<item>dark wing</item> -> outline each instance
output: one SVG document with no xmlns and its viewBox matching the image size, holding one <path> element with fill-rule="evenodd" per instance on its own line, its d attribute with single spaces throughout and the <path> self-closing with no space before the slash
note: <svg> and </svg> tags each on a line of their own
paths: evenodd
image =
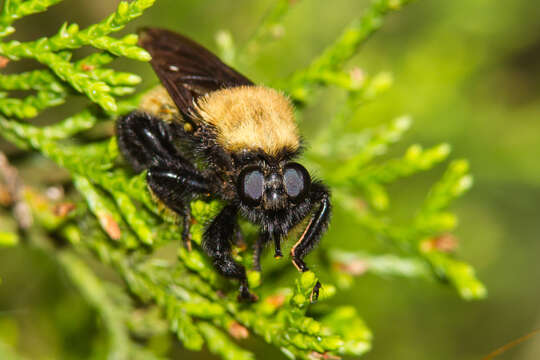
<svg viewBox="0 0 540 360">
<path fill-rule="evenodd" d="M 139 45 L 149 52 L 152 57 L 151 64 L 160 80 L 179 109 L 183 114 L 188 115 L 193 105 L 193 101 L 199 97 L 215 90 L 245 85 L 254 85 L 251 81 L 225 64 L 216 56 L 202 46 L 183 36 L 167 30 L 156 28 L 145 28 L 140 33 Z"/>
</svg>

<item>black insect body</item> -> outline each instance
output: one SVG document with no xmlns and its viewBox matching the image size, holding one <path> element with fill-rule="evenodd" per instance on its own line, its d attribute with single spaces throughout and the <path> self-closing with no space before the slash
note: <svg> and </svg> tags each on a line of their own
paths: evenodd
<svg viewBox="0 0 540 360">
<path fill-rule="evenodd" d="M 141 32 L 140 45 L 152 55 L 151 64 L 164 86 L 142 100 L 141 111 L 134 112 L 117 121 L 117 136 L 120 150 L 136 172 L 147 170 L 147 182 L 152 193 L 168 207 L 182 216 L 184 221 L 182 238 L 186 247 L 191 248 L 189 228 L 191 223 L 190 202 L 193 198 L 206 197 L 221 199 L 227 204 L 206 228 L 203 240 L 203 248 L 212 259 L 215 267 L 223 276 L 238 279 L 240 283 L 239 299 L 253 302 L 256 298 L 248 289 L 245 268 L 233 260 L 230 247 L 239 233 L 237 217 L 242 216 L 260 227 L 260 234 L 254 249 L 255 267 L 260 270 L 260 256 L 265 244 L 274 242 L 276 258 L 282 256 L 280 244 L 292 228 L 310 216 L 307 227 L 291 250 L 292 262 L 301 272 L 309 270 L 303 259 L 318 242 L 329 221 L 330 211 L 329 191 L 320 181 L 313 181 L 305 168 L 293 160 L 301 153 L 300 137 L 294 119 L 292 105 L 287 98 L 275 90 L 257 85 L 223 63 L 214 55 L 189 39 L 166 30 L 151 28 Z M 313 290 L 313 297 L 317 299 L 320 283 Z"/>
</svg>

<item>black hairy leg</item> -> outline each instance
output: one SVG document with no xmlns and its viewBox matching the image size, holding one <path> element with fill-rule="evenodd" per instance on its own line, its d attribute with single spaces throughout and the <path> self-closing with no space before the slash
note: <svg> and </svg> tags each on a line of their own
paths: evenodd
<svg viewBox="0 0 540 360">
<path fill-rule="evenodd" d="M 192 216 L 191 218 L 190 199 L 197 194 L 204 194 L 210 192 L 210 187 L 207 180 L 200 174 L 196 171 L 189 171 L 179 166 L 166 168 L 156 167 L 151 167 L 147 173 L 147 183 L 154 195 L 168 207 L 180 215 L 183 219 L 182 239 L 185 247 L 191 251 L 191 238 L 190 231 Z"/>
<path fill-rule="evenodd" d="M 217 271 L 225 277 L 237 279 L 240 281 L 238 300 L 252 302 L 257 300 L 257 297 L 249 291 L 245 267 L 234 261 L 231 252 L 232 241 L 235 234 L 235 229 L 237 226 L 237 208 L 233 205 L 226 205 L 221 211 L 213 220 L 206 230 L 203 237 L 203 248 L 208 255 L 213 259 L 213 264 Z"/>
<path fill-rule="evenodd" d="M 135 111 L 116 121 L 116 130 L 119 149 L 135 171 L 140 172 L 156 165 L 171 162 L 175 162 L 187 168 L 193 168 L 192 164 L 181 156 L 174 144 L 174 138 L 177 131 L 178 124 L 171 123 L 167 123 L 144 112 Z"/>
<path fill-rule="evenodd" d="M 191 248 L 190 234 L 191 216 L 189 201 L 194 195 L 209 193 L 210 189 L 209 182 L 188 160 L 184 159 L 175 147 L 173 137 L 175 133 L 175 125 L 166 123 L 145 113 L 133 112 L 117 121 L 117 136 L 119 148 L 130 165 L 138 172 L 147 170 L 147 182 L 153 194 L 169 208 L 179 214 L 183 220 L 183 225 L 182 237 L 184 245 L 189 249 Z"/>
<path fill-rule="evenodd" d="M 281 237 L 279 234 L 275 234 L 274 237 L 274 249 L 275 253 L 274 254 L 274 258 L 279 259 L 281 259 L 283 256 L 281 249 Z"/>
<path fill-rule="evenodd" d="M 237 225 L 235 228 L 235 232 L 233 240 L 234 245 L 235 245 L 242 250 L 245 250 L 247 247 L 241 228 L 239 224 L 237 224 Z"/>
<path fill-rule="evenodd" d="M 306 228 L 299 239 L 291 249 L 292 262 L 299 271 L 304 272 L 309 270 L 303 259 L 316 245 L 320 239 L 323 233 L 326 229 L 329 221 L 331 208 L 328 191 L 321 185 L 317 183 L 314 183 L 309 195 L 312 204 L 318 204 L 318 207 L 315 211 Z M 312 302 L 317 301 L 321 285 L 318 281 L 312 292 L 311 297 Z"/>
</svg>

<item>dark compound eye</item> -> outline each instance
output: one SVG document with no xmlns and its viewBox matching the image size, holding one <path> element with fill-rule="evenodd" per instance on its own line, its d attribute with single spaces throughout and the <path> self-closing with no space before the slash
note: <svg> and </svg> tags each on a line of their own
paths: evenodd
<svg viewBox="0 0 540 360">
<path fill-rule="evenodd" d="M 263 193 L 263 188 L 264 176 L 258 167 L 250 167 L 243 170 L 239 178 L 238 191 L 242 200 L 250 204 L 255 205 L 259 203 L 262 197 Z"/>
<path fill-rule="evenodd" d="M 285 166 L 284 171 L 284 181 L 285 189 L 288 195 L 292 200 L 299 201 L 303 199 L 309 190 L 311 183 L 310 175 L 305 168 L 301 165 L 297 163 L 290 163 Z"/>
</svg>

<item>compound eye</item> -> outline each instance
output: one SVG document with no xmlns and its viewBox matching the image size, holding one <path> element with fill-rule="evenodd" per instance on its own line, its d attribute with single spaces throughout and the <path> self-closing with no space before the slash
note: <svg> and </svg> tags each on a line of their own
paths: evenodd
<svg viewBox="0 0 540 360">
<path fill-rule="evenodd" d="M 261 170 L 257 167 L 250 167 L 243 170 L 239 178 L 238 191 L 242 200 L 248 204 L 255 205 L 259 203 L 261 199 L 263 194 L 263 190 L 264 176 Z"/>
<path fill-rule="evenodd" d="M 303 199 L 306 195 L 309 190 L 311 183 L 310 175 L 305 168 L 301 165 L 297 163 L 290 163 L 285 166 L 283 175 L 284 179 L 285 190 L 290 198 L 294 201 L 299 201 Z"/>
</svg>

